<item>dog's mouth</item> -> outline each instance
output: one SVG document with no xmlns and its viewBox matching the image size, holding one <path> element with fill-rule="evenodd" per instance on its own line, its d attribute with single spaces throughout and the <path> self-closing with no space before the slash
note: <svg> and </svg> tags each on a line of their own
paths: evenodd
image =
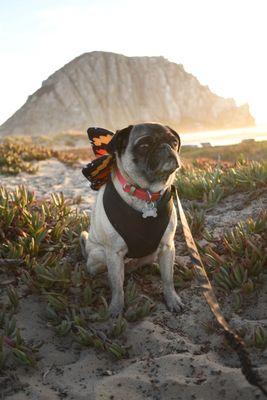
<svg viewBox="0 0 267 400">
<path fill-rule="evenodd" d="M 154 172 L 147 172 L 146 174 L 146 178 L 149 183 L 163 182 L 165 183 L 168 179 L 171 174 L 176 170 L 174 169 L 169 171 L 164 172 L 160 171 Z"/>
</svg>

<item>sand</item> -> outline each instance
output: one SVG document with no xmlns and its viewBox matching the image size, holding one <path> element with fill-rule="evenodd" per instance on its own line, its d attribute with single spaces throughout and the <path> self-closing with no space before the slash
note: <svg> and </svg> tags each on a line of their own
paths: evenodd
<svg viewBox="0 0 267 400">
<path fill-rule="evenodd" d="M 75 202 L 78 198 L 80 202 L 79 207 L 80 209 L 91 210 L 95 197 L 97 192 L 91 190 L 89 183 L 81 173 L 81 169 L 84 164 L 81 163 L 74 167 L 67 166 L 56 159 L 51 159 L 37 162 L 38 167 L 38 171 L 36 174 L 30 175 L 26 173 L 21 173 L 15 176 L 0 175 L 0 184 L 11 190 L 15 188 L 18 185 L 25 185 L 30 190 L 34 191 L 37 198 L 49 198 L 51 193 L 56 192 L 62 192 L 66 198 L 72 199 Z"/>
<path fill-rule="evenodd" d="M 16 318 L 24 338 L 35 343 L 41 340 L 45 343 L 40 349 L 40 358 L 36 370 L 20 367 L 8 378 L 0 377 L 0 392 L 3 398 L 10 400 L 53 400 L 57 399 L 78 400 L 132 400 L 225 399 L 229 400 L 240 399 L 265 399 L 258 389 L 250 385 L 242 375 L 237 357 L 229 348 L 225 347 L 222 334 L 216 329 L 208 334 L 203 324 L 211 324 L 214 320 L 198 286 L 193 282 L 189 288 L 183 289 L 179 293 L 186 306 L 186 311 L 179 315 L 171 314 L 166 308 L 164 302 L 158 301 L 156 309 L 151 315 L 136 323 L 129 323 L 124 336 L 125 342 L 129 348 L 129 358 L 118 361 L 111 356 L 91 348 L 83 350 L 69 338 L 58 338 L 43 316 L 45 306 L 38 297 L 32 295 L 21 300 L 20 308 Z M 0 183 L 11 189 L 21 183 L 34 190 L 38 197 L 47 197 L 52 191 L 62 191 L 67 198 L 77 199 L 81 195 L 79 208 L 90 212 L 96 194 L 90 190 L 89 184 L 82 175 L 79 167 L 71 168 L 54 159 L 39 162 L 39 172 L 35 175 L 21 174 L 15 177 L 0 177 Z M 266 192 L 255 199 L 250 199 L 246 193 L 230 196 L 206 214 L 206 225 L 218 236 L 227 228 L 233 227 L 238 222 L 257 215 L 262 208 L 266 208 L 267 196 Z M 233 312 L 231 305 L 231 296 L 219 300 L 225 315 L 235 327 L 261 324 L 267 328 L 267 279 L 262 289 L 249 295 L 242 310 L 237 314 Z M 267 351 L 253 350 L 249 351 L 253 362 L 257 367 L 267 386 Z M 177 235 L 176 240 L 177 254 L 176 261 L 181 264 L 188 264 L 189 260 L 182 238 Z M 159 291 L 161 286 L 160 277 L 154 277 Z"/>
</svg>

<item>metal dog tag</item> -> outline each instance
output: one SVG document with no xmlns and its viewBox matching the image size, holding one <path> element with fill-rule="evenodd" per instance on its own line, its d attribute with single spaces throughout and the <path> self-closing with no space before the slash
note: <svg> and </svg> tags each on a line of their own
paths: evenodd
<svg viewBox="0 0 267 400">
<path fill-rule="evenodd" d="M 157 217 L 157 209 L 154 204 L 155 203 L 146 203 L 146 204 L 142 211 L 142 216 L 143 218 L 152 217 Z"/>
</svg>

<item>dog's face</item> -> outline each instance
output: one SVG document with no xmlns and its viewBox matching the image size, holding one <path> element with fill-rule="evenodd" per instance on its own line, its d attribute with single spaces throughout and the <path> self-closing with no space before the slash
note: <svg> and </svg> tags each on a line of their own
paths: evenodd
<svg viewBox="0 0 267 400">
<path fill-rule="evenodd" d="M 171 177 L 174 176 L 175 171 L 180 167 L 179 153 L 180 145 L 180 140 L 179 136 L 175 131 L 168 127 L 160 124 L 152 123 L 145 123 L 128 127 L 116 132 L 110 144 L 110 150 L 116 153 L 118 166 L 123 168 L 130 178 L 140 186 L 146 188 L 162 188 L 169 183 Z"/>
</svg>

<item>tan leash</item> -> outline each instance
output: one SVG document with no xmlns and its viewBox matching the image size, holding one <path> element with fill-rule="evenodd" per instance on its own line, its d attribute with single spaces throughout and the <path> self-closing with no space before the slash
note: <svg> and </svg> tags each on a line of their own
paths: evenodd
<svg viewBox="0 0 267 400">
<path fill-rule="evenodd" d="M 175 197 L 177 203 L 185 239 L 191 258 L 193 264 L 196 277 L 201 288 L 202 288 L 203 294 L 209 306 L 219 325 L 223 330 L 227 341 L 232 348 L 238 355 L 241 365 L 241 370 L 248 382 L 252 385 L 257 386 L 267 398 L 267 390 L 262 385 L 262 380 L 257 371 L 253 367 L 247 350 L 244 342 L 240 337 L 230 326 L 225 319 L 219 305 L 215 294 L 208 277 L 203 263 L 200 256 L 193 238 L 184 212 L 175 186 L 172 186 L 172 191 Z"/>
</svg>

